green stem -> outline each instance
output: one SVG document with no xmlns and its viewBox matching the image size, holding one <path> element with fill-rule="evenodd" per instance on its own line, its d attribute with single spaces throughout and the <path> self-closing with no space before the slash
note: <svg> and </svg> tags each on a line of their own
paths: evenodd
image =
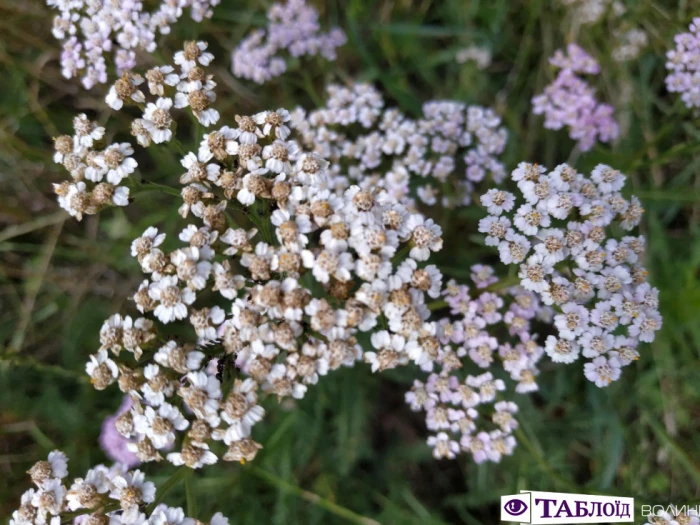
<svg viewBox="0 0 700 525">
<path fill-rule="evenodd" d="M 199 121 L 199 119 L 196 120 L 195 129 L 195 150 L 196 152 L 202 139 L 203 133 L 202 134 L 203 127 Z"/>
<path fill-rule="evenodd" d="M 61 222 L 66 220 L 67 216 L 66 212 L 62 210 L 52 214 L 38 217 L 32 221 L 10 226 L 0 232 L 0 242 L 4 242 L 11 239 Z"/>
<path fill-rule="evenodd" d="M 252 207 L 250 208 L 249 217 L 268 244 L 273 245 L 274 243 L 270 228 L 271 224 L 269 218 L 269 211 L 267 205 L 267 201 L 263 199 L 256 199 L 256 200 Z"/>
<path fill-rule="evenodd" d="M 303 85 L 304 89 L 317 107 L 323 107 L 324 105 L 323 99 L 317 93 L 314 87 L 313 81 L 310 75 L 306 69 L 304 69 L 303 76 Z"/>
<path fill-rule="evenodd" d="M 448 306 L 447 302 L 444 300 L 438 300 L 426 304 L 427 308 L 431 311 L 434 311 L 442 309 Z"/>
<path fill-rule="evenodd" d="M 485 288 L 484 291 L 498 291 L 506 289 L 520 284 L 521 280 L 518 276 L 510 276 L 509 277 L 502 279 Z"/>
<path fill-rule="evenodd" d="M 132 195 L 144 193 L 152 191 L 160 191 L 160 192 L 179 197 L 181 197 L 181 192 L 176 188 L 161 184 L 149 181 L 142 179 L 146 182 L 139 181 L 132 179 L 134 182 L 131 186 Z"/>
<path fill-rule="evenodd" d="M 156 499 L 146 508 L 146 514 L 150 515 L 159 503 L 162 502 L 166 494 L 183 480 L 191 476 L 193 471 L 189 468 L 183 465 L 176 470 L 158 489 Z"/>
<path fill-rule="evenodd" d="M 192 475 L 185 476 L 185 488 L 187 509 L 187 513 L 189 517 L 195 517 L 198 515 L 197 502 L 194 493 L 193 485 L 192 481 L 193 477 Z"/>
<path fill-rule="evenodd" d="M 309 329 L 308 328 L 307 333 L 308 333 L 317 339 L 318 339 L 327 343 L 328 343 L 328 341 L 327 337 L 320 333 L 316 331 Z"/>
<path fill-rule="evenodd" d="M 178 138 L 173 135 L 171 142 L 175 147 L 175 148 L 179 154 L 183 156 L 187 155 L 188 151 L 181 142 Z M 198 143 L 197 146 L 198 148 Z M 196 152 L 196 147 L 195 150 Z"/>
<path fill-rule="evenodd" d="M 401 262 L 410 251 L 412 247 L 411 243 L 408 243 L 402 247 L 399 251 L 397 251 L 392 259 L 392 265 L 396 265 Z"/>
<path fill-rule="evenodd" d="M 115 501 L 110 501 L 100 508 L 94 509 L 83 509 L 74 512 L 63 514 L 61 522 L 62 524 L 66 524 L 73 523 L 77 517 L 98 512 L 98 511 L 103 514 L 118 510 L 120 508 L 120 504 Z"/>
<path fill-rule="evenodd" d="M 85 374 L 64 368 L 58 365 L 47 364 L 26 355 L 5 355 L 0 358 L 0 368 L 26 367 L 42 373 L 76 381 L 80 383 L 89 383 L 89 377 Z"/>
</svg>

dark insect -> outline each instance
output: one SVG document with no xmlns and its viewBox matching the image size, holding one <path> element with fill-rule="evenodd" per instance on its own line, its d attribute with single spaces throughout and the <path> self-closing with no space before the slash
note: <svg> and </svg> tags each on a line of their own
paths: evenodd
<svg viewBox="0 0 700 525">
<path fill-rule="evenodd" d="M 217 372 L 216 377 L 219 381 L 223 382 L 223 377 L 226 370 L 230 367 L 234 368 L 234 373 L 237 373 L 236 361 L 237 357 L 237 353 L 229 354 L 230 353 L 225 353 L 218 358 L 217 367 Z"/>
</svg>

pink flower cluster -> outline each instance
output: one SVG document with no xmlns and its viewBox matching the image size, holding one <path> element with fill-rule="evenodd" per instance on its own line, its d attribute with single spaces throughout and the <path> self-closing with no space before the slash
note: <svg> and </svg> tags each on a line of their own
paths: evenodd
<svg viewBox="0 0 700 525">
<path fill-rule="evenodd" d="M 232 55 L 232 71 L 235 76 L 252 80 L 257 83 L 262 84 L 284 73 L 287 67 L 286 60 L 277 54 L 285 49 L 292 57 L 312 56 L 320 55 L 327 60 L 336 60 L 336 48 L 345 44 L 347 40 L 345 33 L 339 28 L 334 28 L 327 32 L 320 32 L 319 13 L 314 7 L 305 4 L 305 0 L 290 0 L 285 4 L 274 4 L 268 11 L 269 24 L 266 30 L 255 30 L 241 42 Z"/>
<path fill-rule="evenodd" d="M 566 54 L 558 49 L 550 59 L 550 63 L 560 70 L 555 80 L 545 88 L 544 92 L 532 98 L 534 114 L 545 115 L 545 128 L 557 130 L 567 126 L 572 139 L 577 140 L 579 148 L 583 151 L 589 151 L 597 141 L 609 142 L 618 136 L 619 128 L 613 116 L 612 106 L 598 102 L 595 96 L 595 91 L 586 81 L 581 78 L 580 74 L 599 74 L 599 64 L 577 44 L 568 44 Z"/>
<path fill-rule="evenodd" d="M 688 108 L 700 107 L 700 17 L 696 17 L 688 28 L 690 32 L 677 34 L 674 39 L 676 44 L 676 48 L 668 52 L 666 67 L 670 72 L 666 79 L 667 90 L 671 92 L 681 93 L 681 99 Z"/>
<path fill-rule="evenodd" d="M 511 400 L 509 389 L 523 395 L 538 390 L 536 377 L 539 373 L 538 363 L 545 352 L 531 326 L 533 319 L 551 321 L 552 309 L 541 303 L 536 294 L 519 286 L 509 286 L 499 282 L 492 267 L 479 264 L 471 267 L 475 290 L 450 280 L 442 293 L 449 313 L 439 320 L 436 334 L 444 352 L 449 347 L 449 359 L 443 359 L 438 372 L 432 361 L 416 362 L 429 374 L 425 382 L 416 379 L 404 398 L 414 412 L 425 412 L 427 428 L 431 433 L 427 441 L 436 459 L 447 458 L 452 459 L 461 453 L 469 454 L 475 462 L 499 462 L 504 455 L 511 455 L 517 443 L 512 432 L 519 426 L 516 417 L 518 405 Z"/>
<path fill-rule="evenodd" d="M 90 89 L 98 83 L 106 83 L 108 79 L 106 54 L 113 52 L 116 69 L 119 75 L 136 67 L 136 50 L 144 50 L 150 53 L 156 49 L 156 34 L 169 34 L 171 24 L 177 22 L 185 9 L 189 7 L 191 19 L 199 22 L 212 16 L 212 8 L 219 4 L 220 0 L 161 0 L 154 11 L 145 11 L 143 2 L 135 0 L 116 1 L 104 0 L 47 0 L 47 5 L 59 11 L 53 22 L 53 35 L 64 43 L 60 61 L 63 76 L 68 79 L 80 76 L 85 89 Z"/>
</svg>

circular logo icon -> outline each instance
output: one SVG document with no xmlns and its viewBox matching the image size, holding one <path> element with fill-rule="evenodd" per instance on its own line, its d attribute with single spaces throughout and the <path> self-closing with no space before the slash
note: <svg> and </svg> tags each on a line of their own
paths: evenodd
<svg viewBox="0 0 700 525">
<path fill-rule="evenodd" d="M 522 514 L 528 510 L 528 505 L 522 501 L 518 499 L 510 500 L 504 504 L 504 508 L 507 513 L 513 516 L 518 516 Z"/>
</svg>

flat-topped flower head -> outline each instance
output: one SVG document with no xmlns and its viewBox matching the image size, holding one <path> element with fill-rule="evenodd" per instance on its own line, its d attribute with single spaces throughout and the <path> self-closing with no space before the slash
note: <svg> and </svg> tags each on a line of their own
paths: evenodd
<svg viewBox="0 0 700 525">
<path fill-rule="evenodd" d="M 544 304 L 556 306 L 558 313 L 552 317 L 558 334 L 548 337 L 544 348 L 553 361 L 566 363 L 573 362 L 580 354 L 598 364 L 585 368 L 586 377 L 600 386 L 620 378 L 620 368 L 629 365 L 638 355 L 634 348 L 641 342 L 651 342 L 663 323 L 658 311 L 657 291 L 646 282 L 646 271 L 638 265 L 644 249 L 644 237 L 612 237 L 614 229 L 630 230 L 640 223 L 643 211 L 635 196 L 628 199 L 621 194 L 626 176 L 610 166 L 599 164 L 587 178 L 568 165 L 560 165 L 550 173 L 542 166 L 522 162 L 511 176 L 519 190 L 511 211 L 490 207 L 490 215 L 479 222 L 479 231 L 486 234 L 485 244 L 498 247 L 501 261 L 506 264 L 518 264 L 521 286 L 538 294 Z M 625 350 L 621 353 L 614 342 L 621 336 Z M 484 198 L 490 206 L 493 190 Z M 520 323 L 515 314 L 510 320 Z"/>
<path fill-rule="evenodd" d="M 386 107 L 380 92 L 368 84 L 354 84 L 350 86 L 328 86 L 328 99 L 324 107 L 307 113 L 300 108 L 291 113 L 292 120 L 302 133 L 304 146 L 320 154 L 337 167 L 329 172 L 333 183 L 345 187 L 356 184 L 365 190 L 381 187 L 394 199 L 412 209 L 417 205 L 455 207 L 470 204 L 475 186 L 487 178 L 500 181 L 505 177 L 505 169 L 497 158 L 504 150 L 507 136 L 499 118 L 493 110 L 452 101 L 431 101 L 424 104 L 421 116 L 413 120 L 395 108 Z M 443 191 L 448 185 L 453 191 Z"/>
<path fill-rule="evenodd" d="M 677 34 L 673 39 L 676 45 L 675 49 L 669 50 L 666 55 L 667 59 L 666 66 L 669 73 L 665 80 L 668 91 L 681 94 L 681 99 L 686 106 L 691 109 L 700 107 L 700 70 L 700 18 L 694 18 L 687 32 Z"/>
<path fill-rule="evenodd" d="M 195 518 L 187 517 L 182 509 L 169 507 L 162 503 L 152 508 L 147 505 L 155 501 L 156 492 L 154 483 L 146 480 L 144 473 L 138 470 L 129 470 L 123 465 L 117 464 L 110 468 L 103 465 L 96 465 L 89 469 L 85 475 L 68 482 L 69 490 L 58 477 L 49 478 L 37 489 L 30 489 L 22 495 L 20 508 L 12 513 L 11 523 L 18 525 L 36 523 L 56 525 L 76 518 L 91 525 L 104 525 L 108 523 L 119 523 L 133 525 L 141 525 L 147 523 L 181 525 L 198 522 Z M 173 462 L 195 468 L 216 459 L 203 444 L 192 443 L 184 446 L 181 453 L 172 453 L 185 460 Z M 228 525 L 229 521 L 218 511 L 211 519 L 210 525 Z M 61 452 L 55 451 L 50 454 L 50 463 L 60 455 L 64 462 L 68 458 Z M 45 471 L 44 462 L 38 462 L 29 472 Z M 247 457 L 254 456 L 250 451 L 254 446 L 249 444 L 242 448 Z M 68 474 L 66 469 L 60 477 L 65 478 Z"/>
<path fill-rule="evenodd" d="M 610 142 L 617 138 L 619 131 L 618 125 L 613 116 L 613 106 L 597 102 L 594 89 L 579 75 L 586 74 L 598 75 L 599 71 L 599 64 L 578 45 L 572 43 L 568 45 L 566 53 L 558 49 L 550 59 L 550 63 L 560 70 L 555 80 L 545 88 L 543 93 L 535 96 L 532 100 L 534 114 L 545 116 L 544 128 L 557 130 L 568 126 L 570 138 L 578 141 L 578 147 L 583 151 L 588 151 L 598 142 Z"/>
<path fill-rule="evenodd" d="M 144 80 L 138 75 L 130 73 L 136 66 L 136 50 L 153 53 L 157 47 L 156 35 L 169 33 L 172 24 L 178 21 L 188 7 L 192 19 L 198 21 L 213 16 L 212 8 L 219 0 L 198 0 L 194 2 L 187 2 L 176 9 L 168 0 L 152 4 L 113 2 L 61 2 L 48 1 L 49 6 L 58 11 L 54 17 L 53 32 L 55 37 L 62 42 L 63 48 L 60 58 L 62 75 L 67 78 L 79 77 L 85 89 L 92 89 L 95 85 L 108 82 L 108 63 L 114 65 L 118 75 L 124 75 L 112 87 L 107 98 L 108 105 L 117 110 L 126 102 L 143 103 L 143 94 L 138 88 Z M 197 50 L 183 55 L 190 49 L 185 49 L 179 64 L 187 68 L 193 63 L 203 63 L 212 58 L 195 43 Z M 157 79 L 153 73 L 148 80 L 151 93 L 162 95 L 158 88 L 165 81 Z M 166 79 L 169 72 L 162 71 Z"/>
<path fill-rule="evenodd" d="M 273 4 L 267 12 L 268 24 L 266 28 L 253 31 L 241 41 L 232 55 L 232 71 L 235 76 L 248 79 L 260 84 L 264 83 L 284 73 L 287 67 L 283 52 L 293 57 L 299 57 L 320 55 L 327 60 L 336 60 L 336 48 L 345 44 L 347 39 L 345 34 L 340 28 L 334 28 L 327 32 L 322 32 L 317 10 L 303 0 L 290 0 L 283 3 Z"/>
</svg>

